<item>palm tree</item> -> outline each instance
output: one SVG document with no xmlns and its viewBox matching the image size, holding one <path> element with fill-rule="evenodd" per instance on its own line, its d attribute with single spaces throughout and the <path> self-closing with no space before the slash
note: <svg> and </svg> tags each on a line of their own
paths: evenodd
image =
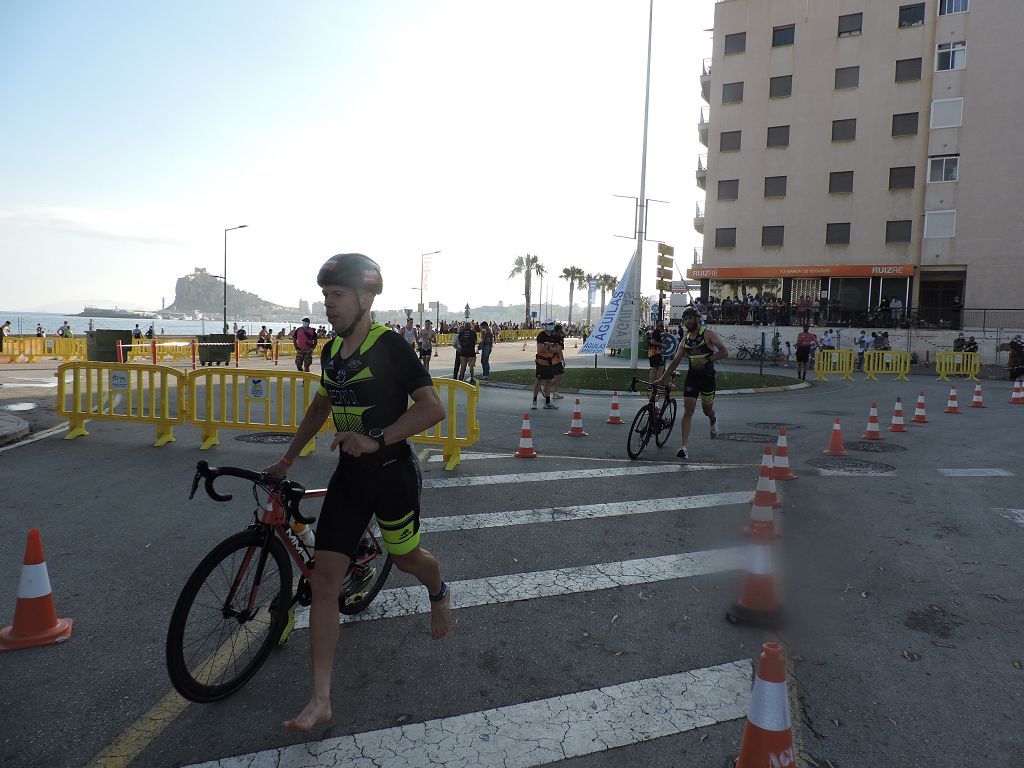
<svg viewBox="0 0 1024 768">
<path fill-rule="evenodd" d="M 569 282 L 569 302 L 568 323 L 572 324 L 573 297 L 574 289 L 578 287 L 582 289 L 584 286 L 585 273 L 583 269 L 575 266 L 571 266 L 563 269 L 560 278 Z"/>
<path fill-rule="evenodd" d="M 614 291 L 618 283 L 618 278 L 610 274 L 604 273 L 597 276 L 598 288 L 601 292 L 601 314 L 603 315 L 606 304 L 606 291 Z"/>
<path fill-rule="evenodd" d="M 531 286 L 533 273 L 541 277 L 545 274 L 545 270 L 539 261 L 539 257 L 528 254 L 525 256 L 517 256 L 514 262 L 514 267 L 507 278 L 510 279 L 520 274 L 524 275 L 525 319 L 528 323 L 531 318 Z"/>
</svg>

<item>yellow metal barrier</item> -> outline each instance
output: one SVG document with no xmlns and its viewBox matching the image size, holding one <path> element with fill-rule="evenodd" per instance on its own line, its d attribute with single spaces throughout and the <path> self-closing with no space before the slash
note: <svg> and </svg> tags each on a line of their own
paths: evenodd
<svg viewBox="0 0 1024 768">
<path fill-rule="evenodd" d="M 6 337 L 3 342 L 3 348 L 0 352 L 0 363 L 26 363 L 52 359 L 59 359 L 66 362 L 71 361 L 82 360 L 86 359 L 86 340 L 82 338 L 38 337 Z"/>
<path fill-rule="evenodd" d="M 415 443 L 442 446 L 442 452 L 446 470 L 452 470 L 461 462 L 461 448 L 472 446 L 479 440 L 480 432 L 479 422 L 477 418 L 477 405 L 479 398 L 479 386 L 472 386 L 465 382 L 448 379 L 433 379 L 433 383 L 446 407 L 447 418 L 425 432 L 413 436 L 409 439 Z M 465 395 L 465 436 L 458 436 L 460 422 L 458 408 L 458 394 L 461 390 Z"/>
<path fill-rule="evenodd" d="M 842 379 L 852 381 L 852 374 L 854 366 L 854 352 L 850 350 L 834 350 L 816 349 L 814 359 L 814 367 L 817 381 L 827 381 L 827 374 L 842 374 Z"/>
<path fill-rule="evenodd" d="M 866 380 L 877 381 L 876 374 L 896 374 L 896 380 L 903 381 L 909 381 L 907 374 L 910 370 L 911 362 L 910 353 L 881 350 L 873 350 L 864 352 L 863 370 L 866 375 Z"/>
<path fill-rule="evenodd" d="M 321 378 L 317 374 L 283 371 L 279 369 L 241 372 L 236 369 L 201 369 L 188 373 L 188 388 L 190 408 L 188 422 L 198 427 L 202 434 L 201 451 L 219 444 L 219 428 L 294 432 L 316 393 Z M 305 457 L 315 449 L 315 437 L 299 453 Z M 324 433 L 332 420 L 328 419 L 318 433 Z"/>
<path fill-rule="evenodd" d="M 187 411 L 186 394 L 186 374 L 175 369 L 159 366 L 137 366 L 115 363 L 89 362 L 72 362 L 59 366 L 56 374 L 58 381 L 57 412 L 68 418 L 70 430 L 64 439 L 69 440 L 89 434 L 84 427 L 88 420 L 95 419 L 155 424 L 157 432 L 156 447 L 174 441 L 173 426 L 184 423 Z M 71 376 L 71 392 L 69 401 L 67 375 Z"/>
<path fill-rule="evenodd" d="M 980 370 L 980 357 L 978 352 L 936 352 L 936 371 L 940 380 L 947 381 L 949 375 L 962 375 L 973 381 L 978 381 L 977 376 Z"/>
</svg>

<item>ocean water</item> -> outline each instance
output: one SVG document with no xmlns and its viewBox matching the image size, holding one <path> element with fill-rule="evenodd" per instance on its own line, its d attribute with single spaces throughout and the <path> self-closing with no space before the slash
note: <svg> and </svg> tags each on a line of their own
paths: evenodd
<svg viewBox="0 0 1024 768">
<path fill-rule="evenodd" d="M 0 324 L 10 320 L 13 335 L 35 335 L 37 323 L 42 325 L 48 336 L 55 335 L 57 329 L 67 320 L 76 335 L 82 335 L 90 329 L 131 330 L 137 323 L 144 334 L 151 323 L 158 335 L 179 336 L 220 333 L 223 325 L 222 320 L 159 320 L 123 318 L 94 318 L 55 314 L 29 313 L 0 309 Z M 257 335 L 262 325 L 277 332 L 282 326 L 281 321 L 249 321 L 231 322 L 232 329 L 243 326 L 251 337 Z M 297 316 L 294 322 L 283 324 L 287 333 L 301 324 L 301 317 Z"/>
</svg>

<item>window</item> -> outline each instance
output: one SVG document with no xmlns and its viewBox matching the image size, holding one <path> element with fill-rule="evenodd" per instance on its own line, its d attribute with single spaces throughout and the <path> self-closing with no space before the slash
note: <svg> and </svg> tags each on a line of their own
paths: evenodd
<svg viewBox="0 0 1024 768">
<path fill-rule="evenodd" d="M 853 88 L 859 87 L 859 66 L 837 68 L 835 71 L 835 90 Z"/>
<path fill-rule="evenodd" d="M 743 101 L 743 94 L 744 82 L 735 82 L 733 83 L 727 83 L 723 84 L 722 97 L 722 103 L 737 103 Z"/>
<path fill-rule="evenodd" d="M 762 247 L 781 247 L 784 243 L 784 226 L 762 226 Z"/>
<path fill-rule="evenodd" d="M 918 124 L 919 112 L 912 113 L 894 114 L 892 121 L 892 136 L 901 136 L 916 135 L 918 132 Z"/>
<path fill-rule="evenodd" d="M 736 245 L 736 228 L 717 228 L 716 233 L 715 246 L 718 248 L 734 248 Z"/>
<path fill-rule="evenodd" d="M 730 34 L 725 36 L 725 55 L 743 53 L 745 50 L 746 32 Z"/>
<path fill-rule="evenodd" d="M 912 220 L 897 220 L 895 221 L 887 221 L 885 239 L 886 243 L 911 243 L 912 225 Z"/>
<path fill-rule="evenodd" d="M 862 24 L 863 14 L 858 12 L 839 16 L 838 25 L 838 35 L 840 38 L 860 35 L 862 32 Z"/>
<path fill-rule="evenodd" d="M 928 183 L 952 182 L 956 182 L 958 178 L 959 155 L 952 155 L 948 156 L 943 156 L 931 157 L 929 162 Z"/>
<path fill-rule="evenodd" d="M 939 15 L 944 15 L 967 12 L 969 9 L 969 0 L 939 0 Z"/>
<path fill-rule="evenodd" d="M 915 166 L 908 166 L 906 167 L 891 167 L 889 175 L 889 190 L 913 189 L 915 185 L 916 170 Z"/>
<path fill-rule="evenodd" d="M 769 127 L 767 131 L 767 147 L 772 148 L 788 147 L 789 143 L 790 129 L 790 125 Z"/>
<path fill-rule="evenodd" d="M 830 173 L 829 182 L 829 194 L 848 194 L 853 192 L 854 175 L 854 171 L 846 171 L 842 172 L 834 172 Z"/>
<path fill-rule="evenodd" d="M 739 151 L 741 148 L 741 131 L 730 131 L 728 132 L 721 132 L 720 137 L 720 151 L 724 152 L 729 151 Z"/>
<path fill-rule="evenodd" d="M 930 127 L 934 129 L 950 127 L 958 127 L 962 125 L 963 111 L 963 97 L 948 99 L 937 99 L 932 101 Z"/>
<path fill-rule="evenodd" d="M 734 200 L 738 199 L 738 179 L 732 179 L 730 180 L 720 180 L 718 183 L 718 200 Z"/>
<path fill-rule="evenodd" d="M 840 120 L 834 120 L 832 124 L 832 142 L 843 141 L 853 141 L 856 137 L 856 119 L 842 119 Z"/>
<path fill-rule="evenodd" d="M 898 83 L 903 82 L 920 81 L 922 72 L 922 58 L 916 58 L 914 59 L 900 60 L 896 61 L 895 80 Z"/>
<path fill-rule="evenodd" d="M 770 78 L 770 97 L 774 98 L 789 97 L 792 92 L 792 75 L 780 76 Z"/>
<path fill-rule="evenodd" d="M 785 197 L 787 192 L 787 176 L 775 176 L 773 177 L 765 177 L 764 190 L 764 197 Z"/>
<path fill-rule="evenodd" d="M 848 245 L 850 242 L 850 235 L 851 223 L 828 223 L 826 226 L 826 245 Z"/>
<path fill-rule="evenodd" d="M 966 68 L 966 41 L 959 41 L 958 42 L 944 43 L 938 43 L 936 57 L 936 71 L 961 70 Z"/>
<path fill-rule="evenodd" d="M 795 25 L 791 25 L 773 27 L 772 46 L 777 47 L 789 45 L 793 45 L 795 38 Z"/>
<path fill-rule="evenodd" d="M 947 210 L 945 211 L 929 211 L 925 212 L 924 239 L 941 238 L 951 238 L 955 236 L 956 224 L 956 210 Z"/>
<path fill-rule="evenodd" d="M 925 16 L 925 2 L 911 5 L 901 6 L 899 10 L 899 29 L 922 25 L 924 24 Z"/>
</svg>

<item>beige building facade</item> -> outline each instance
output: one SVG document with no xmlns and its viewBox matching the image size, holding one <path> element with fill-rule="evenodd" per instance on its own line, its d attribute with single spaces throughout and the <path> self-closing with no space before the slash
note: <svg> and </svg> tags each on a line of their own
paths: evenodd
<svg viewBox="0 0 1024 768">
<path fill-rule="evenodd" d="M 1024 51 L 1017 39 L 1024 26 L 1024 2 L 1019 0 L 723 0 L 716 5 L 713 54 L 699 76 L 706 105 L 697 128 L 708 153 L 697 160 L 697 183 L 706 190 L 706 203 L 695 212 L 694 225 L 704 236 L 704 247 L 687 276 L 701 281 L 702 295 L 720 298 L 759 293 L 795 302 L 799 296 L 826 299 L 835 320 L 861 318 L 884 299 L 897 299 L 925 324 L 939 327 L 958 323 L 961 309 L 1024 308 L 1024 153 L 1018 135 L 1024 123 Z"/>
</svg>

